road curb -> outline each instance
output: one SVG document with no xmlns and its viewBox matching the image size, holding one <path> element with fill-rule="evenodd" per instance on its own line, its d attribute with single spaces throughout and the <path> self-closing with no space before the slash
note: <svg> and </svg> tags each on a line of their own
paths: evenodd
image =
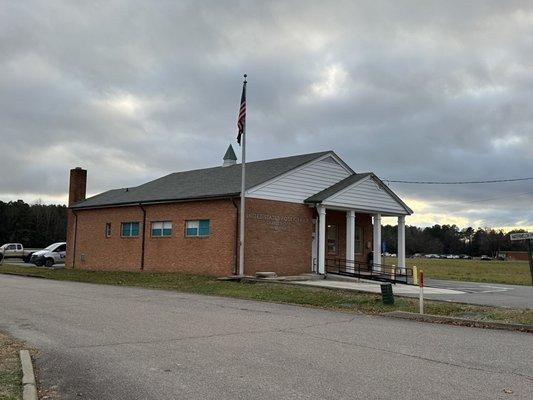
<svg viewBox="0 0 533 400">
<path fill-rule="evenodd" d="M 28 350 L 20 350 L 20 357 L 23 376 L 22 378 L 23 394 L 23 400 L 38 400 L 36 384 L 33 366 L 30 354 Z"/>
<path fill-rule="evenodd" d="M 504 330 L 511 331 L 517 331 L 527 333 L 533 333 L 533 325 L 513 324 L 497 322 L 473 320 L 461 318 L 440 316 L 413 313 L 402 311 L 394 311 L 391 312 L 380 314 L 385 317 L 404 319 L 422 322 L 436 323 L 479 328 L 486 329 Z"/>
</svg>

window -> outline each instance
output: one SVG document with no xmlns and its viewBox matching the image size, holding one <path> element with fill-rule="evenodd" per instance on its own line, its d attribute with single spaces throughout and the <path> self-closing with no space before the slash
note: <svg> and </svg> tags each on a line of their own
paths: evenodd
<svg viewBox="0 0 533 400">
<path fill-rule="evenodd" d="M 8 246 L 7 246 L 6 250 L 8 250 L 15 251 L 16 249 L 16 245 L 12 244 Z"/>
<path fill-rule="evenodd" d="M 172 222 L 170 221 L 161 221 L 159 222 L 152 222 L 151 233 L 152 231 L 152 237 L 168 237 L 172 235 Z"/>
<path fill-rule="evenodd" d="M 107 238 L 111 237 L 111 223 L 106 223 L 105 228 L 105 237 Z"/>
<path fill-rule="evenodd" d="M 62 252 L 66 251 L 66 244 L 61 244 L 61 245 L 57 247 L 54 251 L 55 252 Z"/>
<path fill-rule="evenodd" d="M 363 231 L 362 227 L 356 225 L 355 230 L 355 254 L 362 254 L 363 252 Z"/>
<path fill-rule="evenodd" d="M 210 233 L 210 220 L 190 220 L 186 222 L 186 237 L 208 236 Z"/>
<path fill-rule="evenodd" d="M 139 222 L 123 222 L 121 225 L 121 233 L 122 237 L 135 237 L 139 235 Z"/>
<path fill-rule="evenodd" d="M 22 250 L 23 249 L 21 244 L 17 244 L 17 250 Z"/>
<path fill-rule="evenodd" d="M 338 225 L 327 225 L 327 230 L 326 234 L 327 242 L 327 252 L 330 254 L 337 254 L 338 243 L 337 226 Z"/>
</svg>

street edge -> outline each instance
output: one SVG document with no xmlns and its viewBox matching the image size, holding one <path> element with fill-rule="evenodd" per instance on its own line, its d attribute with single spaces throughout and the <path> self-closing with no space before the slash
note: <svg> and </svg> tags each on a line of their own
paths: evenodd
<svg viewBox="0 0 533 400">
<path fill-rule="evenodd" d="M 523 332 L 526 333 L 533 333 L 533 325 L 516 324 L 512 324 L 500 322 L 496 322 L 475 320 L 454 317 L 438 316 L 433 315 L 412 313 L 404 311 L 394 311 L 381 314 L 379 314 L 385 317 L 394 318 L 433 323 L 445 324 L 486 329 L 491 329 Z"/>
<path fill-rule="evenodd" d="M 23 396 L 23 400 L 38 400 L 36 383 L 34 371 L 32 362 L 30 354 L 28 350 L 20 350 L 20 357 L 23 376 L 22 375 Z"/>
</svg>

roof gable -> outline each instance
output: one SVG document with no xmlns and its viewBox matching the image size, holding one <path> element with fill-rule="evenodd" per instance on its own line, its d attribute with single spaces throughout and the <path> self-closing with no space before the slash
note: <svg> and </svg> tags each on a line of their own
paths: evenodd
<svg viewBox="0 0 533 400">
<path fill-rule="evenodd" d="M 247 197 L 298 203 L 302 203 L 312 194 L 327 188 L 336 183 L 353 174 L 353 171 L 333 152 L 327 152 L 322 156 L 308 162 L 279 176 L 265 182 L 246 191 Z"/>
<path fill-rule="evenodd" d="M 412 214 L 413 212 L 402 200 L 375 175 L 370 173 L 355 174 L 308 198 L 305 202 L 312 203 L 320 203 L 327 206 L 343 208 L 354 209 L 361 211 L 378 212 L 385 214 L 396 215 Z"/>
</svg>

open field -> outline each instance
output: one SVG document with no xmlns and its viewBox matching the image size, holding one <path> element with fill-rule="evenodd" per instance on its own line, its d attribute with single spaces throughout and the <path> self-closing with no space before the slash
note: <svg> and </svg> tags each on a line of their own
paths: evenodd
<svg viewBox="0 0 533 400">
<path fill-rule="evenodd" d="M 0 400 L 17 400 L 22 398 L 22 383 L 21 385 L 22 374 L 19 357 L 19 350 L 23 348 L 21 343 L 0 332 Z"/>
<path fill-rule="evenodd" d="M 386 306 L 381 303 L 381 297 L 377 295 L 351 291 L 322 289 L 275 283 L 247 283 L 228 281 L 220 281 L 215 278 L 181 273 L 157 273 L 89 271 L 66 269 L 53 270 L 44 268 L 26 267 L 6 264 L 0 267 L 0 273 L 6 273 L 58 280 L 141 287 L 207 295 L 213 295 L 245 299 L 302 305 L 344 311 L 369 314 L 378 314 L 395 310 L 414 312 L 418 311 L 418 300 L 398 297 L 394 306 Z M 533 324 L 533 310 L 521 310 L 433 301 L 426 301 L 426 310 L 428 314 L 458 317 L 479 320 L 526 324 Z"/>
<path fill-rule="evenodd" d="M 424 271 L 425 276 L 429 278 L 440 279 L 446 279 L 463 281 L 495 283 L 522 285 L 531 285 L 531 279 L 528 262 L 524 261 L 482 261 L 478 260 L 442 259 L 410 258 L 406 260 L 408 267 L 416 266 Z M 385 258 L 385 264 L 396 264 L 396 258 Z"/>
</svg>

